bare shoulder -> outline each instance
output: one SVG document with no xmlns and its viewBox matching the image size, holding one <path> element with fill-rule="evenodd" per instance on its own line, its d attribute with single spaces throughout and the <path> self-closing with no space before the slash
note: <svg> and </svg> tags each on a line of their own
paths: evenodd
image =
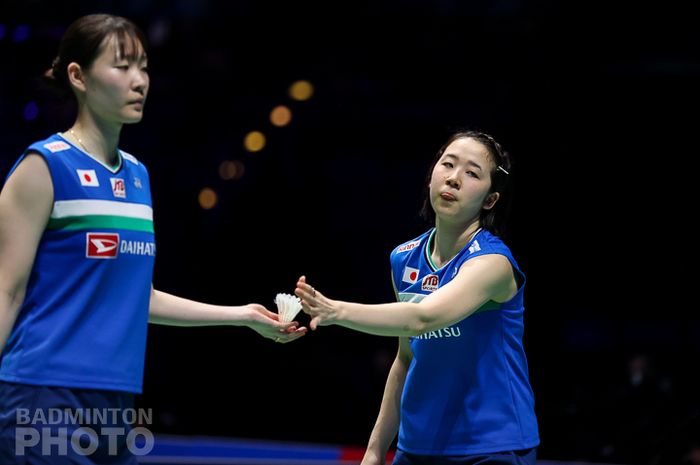
<svg viewBox="0 0 700 465">
<path fill-rule="evenodd" d="M 29 152 L 24 158 L 8 178 L 2 191 L 7 200 L 8 197 L 21 202 L 28 200 L 40 201 L 47 200 L 50 204 L 53 200 L 53 185 L 49 169 L 47 164 L 43 157 L 37 153 Z"/>
<path fill-rule="evenodd" d="M 53 204 L 53 185 L 48 165 L 41 155 L 30 152 L 19 164 L 9 177 L 0 193 L 0 212 L 5 219 L 9 215 L 21 215 L 31 218 L 32 222 L 42 223 L 48 220 Z"/>
<path fill-rule="evenodd" d="M 505 255 L 493 253 L 495 254 L 485 254 L 466 261 L 460 268 L 460 274 L 464 273 L 468 275 L 473 274 L 477 274 L 488 283 L 488 287 L 491 288 L 491 300 L 498 302 L 503 302 L 511 299 L 517 291 L 517 284 L 513 267 L 509 259 Z"/>
<path fill-rule="evenodd" d="M 512 274 L 512 266 L 509 260 L 505 255 L 494 253 L 490 253 L 475 257 L 465 261 L 461 266 L 460 270 L 462 269 L 477 268 L 482 271 L 489 269 L 496 273 L 501 273 L 510 271 Z"/>
<path fill-rule="evenodd" d="M 0 288 L 11 295 L 17 295 L 26 284 L 41 236 L 48 222 L 53 204 L 53 187 L 49 170 L 44 159 L 39 154 L 29 154 L 20 163 L 9 177 L 0 194 Z"/>
</svg>

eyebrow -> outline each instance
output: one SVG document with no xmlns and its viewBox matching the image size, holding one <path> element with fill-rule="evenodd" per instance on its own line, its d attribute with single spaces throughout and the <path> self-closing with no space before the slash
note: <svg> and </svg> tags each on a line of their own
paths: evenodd
<svg viewBox="0 0 700 465">
<path fill-rule="evenodd" d="M 120 56 L 119 53 L 116 53 L 114 59 L 116 61 L 127 60 L 125 61 L 132 62 L 136 62 L 140 63 L 147 62 L 148 58 L 146 54 L 132 55 L 134 54 L 125 54 L 124 56 Z"/>
<path fill-rule="evenodd" d="M 467 160 L 466 163 L 473 166 L 478 169 L 482 171 L 483 171 L 483 169 L 480 165 L 475 162 L 471 160 Z M 451 158 L 455 160 L 457 160 L 459 159 L 456 155 L 447 153 L 449 154 L 447 154 L 443 155 L 447 158 Z"/>
</svg>

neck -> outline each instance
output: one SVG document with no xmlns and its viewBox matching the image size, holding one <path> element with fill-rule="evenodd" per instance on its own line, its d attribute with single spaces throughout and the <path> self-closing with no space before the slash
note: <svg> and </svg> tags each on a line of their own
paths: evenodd
<svg viewBox="0 0 700 465">
<path fill-rule="evenodd" d="M 80 147 L 88 152 L 97 159 L 110 166 L 115 165 L 118 161 L 117 149 L 122 125 L 107 124 L 86 111 L 80 113 L 74 124 L 70 129 L 69 132 L 76 141 Z"/>
<path fill-rule="evenodd" d="M 452 259 L 470 241 L 480 228 L 480 222 L 477 216 L 465 226 L 446 223 L 436 219 L 436 226 L 431 253 L 431 257 L 436 266 L 440 267 Z"/>
</svg>

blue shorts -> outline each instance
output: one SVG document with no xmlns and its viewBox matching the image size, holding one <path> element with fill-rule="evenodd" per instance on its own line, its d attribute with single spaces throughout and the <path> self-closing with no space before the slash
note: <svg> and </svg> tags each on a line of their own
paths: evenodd
<svg viewBox="0 0 700 465">
<path fill-rule="evenodd" d="M 391 465 L 485 465 L 489 464 L 494 465 L 536 465 L 536 448 L 532 448 L 527 450 L 502 452 L 459 456 L 432 456 L 411 454 L 398 450 Z"/>
<path fill-rule="evenodd" d="M 131 409 L 133 413 L 134 395 L 124 392 L 26 385 L 0 381 L 0 464 L 93 465 L 98 464 L 121 465 L 135 465 L 139 464 L 126 443 L 131 428 L 125 409 Z"/>
</svg>

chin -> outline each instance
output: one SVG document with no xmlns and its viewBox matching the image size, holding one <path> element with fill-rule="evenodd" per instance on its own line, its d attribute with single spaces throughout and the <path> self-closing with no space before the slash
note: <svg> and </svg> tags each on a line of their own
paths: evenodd
<svg viewBox="0 0 700 465">
<path fill-rule="evenodd" d="M 137 123 L 141 121 L 143 117 L 143 113 L 138 113 L 140 114 L 136 114 L 126 115 L 122 120 L 123 124 L 132 124 Z"/>
</svg>

